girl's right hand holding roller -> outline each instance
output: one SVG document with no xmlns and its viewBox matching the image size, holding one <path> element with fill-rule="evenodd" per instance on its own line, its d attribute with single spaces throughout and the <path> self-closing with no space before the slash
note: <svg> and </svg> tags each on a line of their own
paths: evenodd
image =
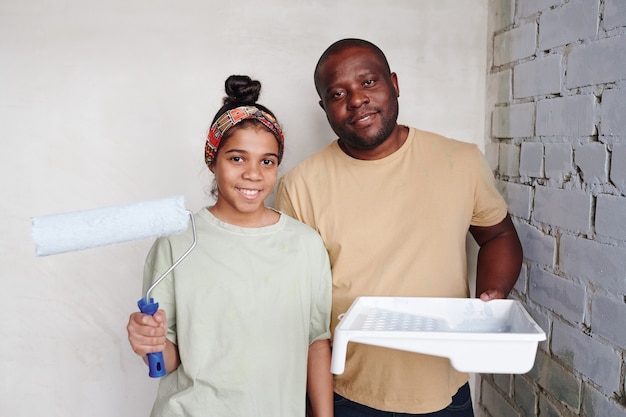
<svg viewBox="0 0 626 417">
<path fill-rule="evenodd" d="M 131 314 L 127 326 L 128 338 L 134 352 L 146 360 L 147 353 L 162 352 L 166 351 L 167 341 L 166 337 L 167 329 L 167 323 L 165 311 L 159 309 L 153 316 L 139 312 L 135 312 Z"/>
<path fill-rule="evenodd" d="M 163 352 L 165 368 L 168 374 L 176 369 L 180 363 L 180 359 L 177 346 L 166 338 L 167 330 L 167 323 L 165 311 L 159 310 L 152 315 L 146 314 L 139 312 L 135 312 L 130 315 L 127 326 L 128 338 L 132 348 L 135 353 L 143 358 L 144 362 L 148 363 L 147 353 Z"/>
</svg>

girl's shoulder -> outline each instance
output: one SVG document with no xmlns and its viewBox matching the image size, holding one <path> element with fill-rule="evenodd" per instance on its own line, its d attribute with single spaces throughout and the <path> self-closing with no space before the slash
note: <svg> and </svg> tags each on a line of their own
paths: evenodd
<svg viewBox="0 0 626 417">
<path fill-rule="evenodd" d="M 281 221 L 285 223 L 286 227 L 293 229 L 301 233 L 307 234 L 312 233 L 318 234 L 315 230 L 306 224 L 298 220 L 283 212 L 276 210 L 281 216 Z"/>
<path fill-rule="evenodd" d="M 284 213 L 279 211 L 281 215 L 281 219 L 285 224 L 285 228 L 299 235 L 303 238 L 311 239 L 317 241 L 321 241 L 321 237 L 317 231 L 310 226 Z"/>
</svg>

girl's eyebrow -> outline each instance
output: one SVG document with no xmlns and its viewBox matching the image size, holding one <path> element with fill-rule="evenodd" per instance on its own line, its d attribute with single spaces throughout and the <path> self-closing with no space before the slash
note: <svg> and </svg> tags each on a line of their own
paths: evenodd
<svg viewBox="0 0 626 417">
<path fill-rule="evenodd" d="M 230 149 L 225 151 L 225 154 L 232 153 L 240 153 L 249 154 L 249 152 L 245 150 L 241 149 L 239 149 L 233 148 L 235 149 Z M 272 156 L 278 158 L 278 154 L 272 152 L 268 152 L 264 154 L 265 157 Z"/>
<path fill-rule="evenodd" d="M 268 158 L 272 157 L 276 159 L 279 159 L 278 154 L 270 152 L 271 153 L 267 153 L 263 156 L 266 158 Z"/>
<path fill-rule="evenodd" d="M 227 150 L 226 149 L 225 153 L 234 153 L 232 152 L 239 153 L 248 153 L 248 151 L 242 149 L 238 149 L 235 148 Z"/>
</svg>

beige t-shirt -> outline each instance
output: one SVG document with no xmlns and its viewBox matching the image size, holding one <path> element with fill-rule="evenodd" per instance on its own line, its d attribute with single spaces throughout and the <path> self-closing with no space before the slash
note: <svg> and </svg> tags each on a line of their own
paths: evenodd
<svg viewBox="0 0 626 417">
<path fill-rule="evenodd" d="M 276 208 L 310 225 L 320 233 L 329 253 L 333 276 L 333 303 L 331 326 L 333 332 L 338 322 L 338 316 L 346 311 L 357 296 L 469 297 L 466 264 L 466 238 L 469 225 L 492 226 L 503 220 L 507 212 L 506 204 L 494 186 L 494 178 L 486 161 L 476 145 L 453 140 L 431 133 L 411 128 L 406 142 L 398 151 L 380 160 L 368 161 L 354 159 L 342 152 L 336 141 L 289 172 L 279 182 L 276 199 Z M 335 391 L 346 398 L 380 410 L 408 413 L 427 413 L 445 408 L 460 386 L 467 381 L 468 375 L 452 369 L 449 359 L 354 343 L 349 343 L 345 373 L 335 376 Z"/>
</svg>

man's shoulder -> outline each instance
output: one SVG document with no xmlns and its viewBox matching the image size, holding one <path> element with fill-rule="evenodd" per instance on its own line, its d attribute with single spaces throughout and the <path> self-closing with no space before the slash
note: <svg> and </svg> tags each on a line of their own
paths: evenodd
<svg viewBox="0 0 626 417">
<path fill-rule="evenodd" d="M 312 172 L 319 172 L 319 170 L 328 165 L 336 156 L 336 141 L 335 141 L 301 161 L 292 168 L 283 176 L 283 180 L 291 181 L 299 177 L 309 177 Z"/>
<path fill-rule="evenodd" d="M 441 134 L 430 131 L 410 127 L 410 134 L 415 140 L 416 144 L 422 145 L 426 145 L 430 147 L 443 148 L 449 150 L 450 152 L 473 153 L 479 151 L 477 144 L 445 136 Z"/>
<path fill-rule="evenodd" d="M 428 140 L 442 143 L 447 144 L 452 146 L 473 147 L 477 146 L 474 143 L 454 138 L 438 133 L 432 131 L 417 129 L 419 128 L 410 127 L 410 130 L 413 134 L 419 140 Z"/>
</svg>

